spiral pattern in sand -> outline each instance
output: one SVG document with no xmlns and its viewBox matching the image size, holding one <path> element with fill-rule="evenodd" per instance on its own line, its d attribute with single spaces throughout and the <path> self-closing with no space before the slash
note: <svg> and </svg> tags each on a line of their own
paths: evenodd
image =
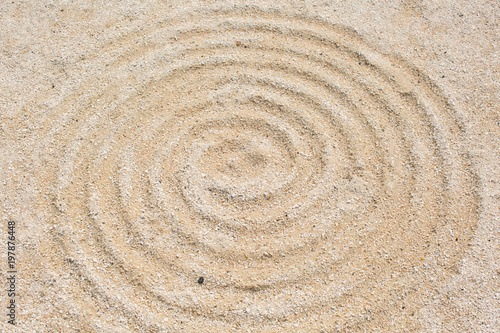
<svg viewBox="0 0 500 333">
<path fill-rule="evenodd" d="M 410 328 L 414 299 L 428 296 L 436 286 L 456 270 L 477 222 L 478 199 L 474 193 L 476 180 L 466 152 L 460 146 L 462 131 L 459 118 L 429 78 L 402 59 L 377 52 L 351 30 L 316 19 L 251 8 L 197 12 L 128 35 L 109 44 L 99 55 L 113 58 L 102 75 L 94 77 L 56 108 L 45 124 L 53 146 L 65 151 L 47 171 L 55 185 L 48 190 L 54 207 L 55 235 L 73 268 L 81 274 L 81 287 L 95 298 L 97 309 L 89 320 L 108 308 L 121 309 L 116 320 L 145 331 L 182 328 L 184 323 L 221 331 L 258 325 L 288 329 L 355 329 L 370 323 L 384 327 L 389 319 Z"/>
</svg>

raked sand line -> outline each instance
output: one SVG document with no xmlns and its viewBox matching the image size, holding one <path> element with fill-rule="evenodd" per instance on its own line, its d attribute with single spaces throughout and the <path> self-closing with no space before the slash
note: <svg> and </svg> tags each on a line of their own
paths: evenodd
<svg viewBox="0 0 500 333">
<path fill-rule="evenodd" d="M 56 163 L 43 170 L 47 191 L 41 200 L 51 199 L 54 228 L 53 241 L 65 251 L 59 260 L 80 276 L 74 282 L 96 301 L 82 316 L 93 329 L 103 317 L 137 329 L 153 331 L 186 326 L 222 330 L 254 326 L 305 329 L 350 329 L 368 327 L 414 327 L 415 305 L 457 270 L 478 219 L 479 202 L 474 192 L 477 182 L 466 151 L 461 146 L 463 132 L 460 120 L 429 77 L 402 59 L 377 52 L 351 30 L 316 19 L 251 8 L 228 11 L 204 11 L 165 21 L 153 29 L 133 33 L 106 46 L 98 56 L 113 54 L 115 61 L 57 107 L 44 125 Z"/>
</svg>

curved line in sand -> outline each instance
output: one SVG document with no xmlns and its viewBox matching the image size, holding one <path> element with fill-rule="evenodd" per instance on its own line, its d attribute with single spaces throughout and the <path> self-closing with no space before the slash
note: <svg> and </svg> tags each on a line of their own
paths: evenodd
<svg viewBox="0 0 500 333">
<path fill-rule="evenodd" d="M 428 77 L 400 58 L 378 53 L 349 29 L 311 18 L 249 8 L 230 11 L 208 11 L 163 22 L 153 29 L 131 34 L 109 45 L 102 53 L 117 52 L 116 60 L 101 77 L 92 78 L 87 85 L 56 108 L 56 116 L 46 121 L 55 146 L 64 152 L 55 168 L 46 170 L 59 185 L 50 193 L 55 207 L 54 216 L 57 228 L 53 235 L 82 277 L 82 288 L 100 296 L 102 309 L 118 307 L 133 325 L 155 329 L 173 327 L 175 320 L 194 316 L 221 327 L 244 326 L 255 321 L 287 327 L 297 317 L 307 317 L 329 328 L 363 327 L 367 322 L 383 324 L 386 316 L 408 321 L 413 310 L 411 299 L 422 297 L 455 271 L 476 225 L 479 206 L 476 177 L 461 146 L 461 121 Z M 200 275 L 205 277 L 203 286 L 195 283 Z"/>
</svg>

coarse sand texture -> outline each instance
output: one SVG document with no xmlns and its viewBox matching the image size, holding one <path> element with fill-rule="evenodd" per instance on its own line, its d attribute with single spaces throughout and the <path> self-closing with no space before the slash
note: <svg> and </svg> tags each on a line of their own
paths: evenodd
<svg viewBox="0 0 500 333">
<path fill-rule="evenodd" d="M 467 124 L 439 85 L 423 70 L 401 55 L 383 52 L 350 27 L 303 12 L 247 6 L 189 10 L 117 36 L 85 56 L 85 61 L 98 61 L 103 65 L 87 77 L 36 120 L 36 138 L 30 146 L 33 216 L 44 225 L 42 241 L 31 243 L 43 261 L 23 270 L 25 258 L 20 259 L 19 283 L 33 287 L 20 293 L 18 321 L 23 322 L 23 300 L 34 302 L 26 295 L 39 289 L 24 280 L 52 274 L 54 286 L 44 284 L 44 294 L 59 289 L 60 304 L 53 306 L 61 310 L 34 331 L 63 332 L 389 332 L 425 331 L 422 308 L 458 273 L 481 219 L 481 180 L 467 144 Z M 22 249 L 22 230 L 18 246 Z"/>
</svg>

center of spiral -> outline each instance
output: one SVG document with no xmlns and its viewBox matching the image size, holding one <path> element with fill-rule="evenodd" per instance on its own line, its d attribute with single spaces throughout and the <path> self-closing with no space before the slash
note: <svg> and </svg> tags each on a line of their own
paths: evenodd
<svg viewBox="0 0 500 333">
<path fill-rule="evenodd" d="M 265 169 L 269 162 L 267 155 L 273 152 L 267 152 L 260 149 L 251 142 L 247 141 L 231 140 L 226 139 L 219 144 L 208 149 L 200 162 L 202 172 L 207 173 L 213 173 L 215 177 L 221 179 L 225 177 L 229 177 L 234 181 L 244 178 L 257 178 Z"/>
<path fill-rule="evenodd" d="M 268 198 L 272 195 L 278 195 L 291 181 L 294 168 L 294 161 L 291 157 L 287 141 L 286 134 L 264 122 L 241 120 L 225 122 L 222 126 L 202 126 L 199 130 L 200 134 L 198 138 L 191 143 L 190 149 L 193 153 L 188 165 L 186 175 L 192 179 L 197 179 L 196 192 L 210 201 L 212 206 L 230 210 L 234 208 L 242 209 L 260 200 Z M 238 208 L 234 205 L 244 205 Z"/>
</svg>

